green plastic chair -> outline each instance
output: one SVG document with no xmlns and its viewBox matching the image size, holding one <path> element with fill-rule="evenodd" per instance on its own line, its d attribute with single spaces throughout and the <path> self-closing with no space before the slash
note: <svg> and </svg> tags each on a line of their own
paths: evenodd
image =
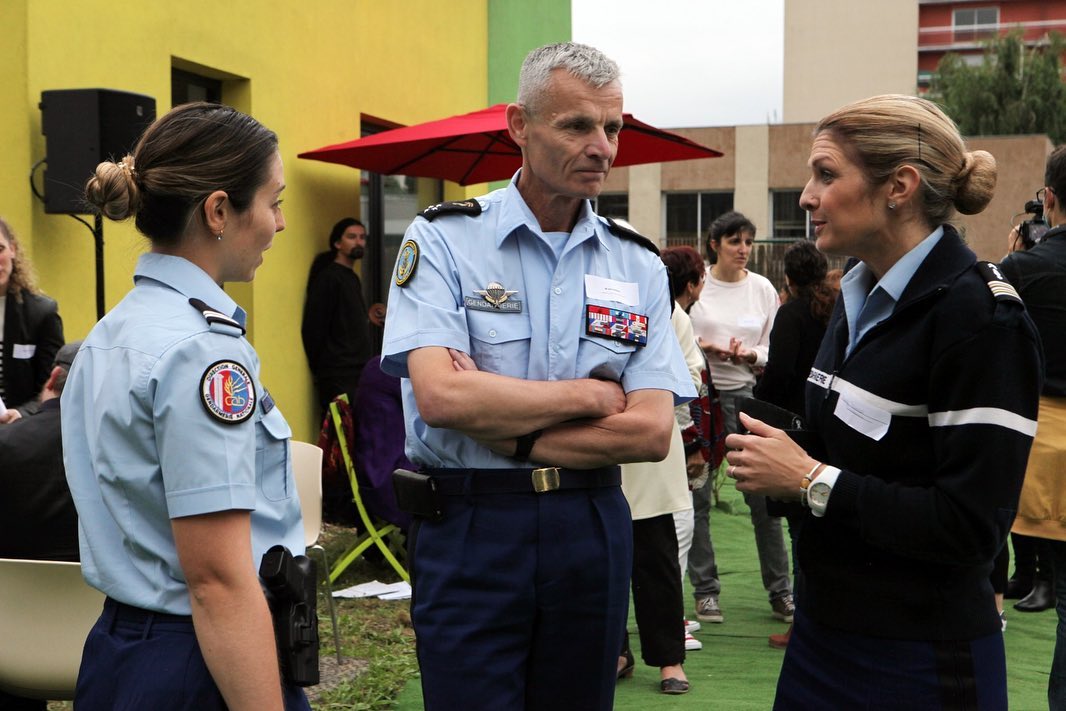
<svg viewBox="0 0 1066 711">
<path fill-rule="evenodd" d="M 330 582 L 336 581 L 349 565 L 361 556 L 372 546 L 376 546 L 400 577 L 405 581 L 410 582 L 409 574 L 392 549 L 390 543 L 402 550 L 399 541 L 400 528 L 391 522 L 380 527 L 368 512 L 361 498 L 359 483 L 348 447 L 348 439 L 344 430 L 340 410 L 336 400 L 348 401 L 347 394 L 340 394 L 330 405 L 330 414 L 348 476 L 353 498 L 365 531 L 356 541 L 354 545 L 337 560 L 329 574 Z"/>
</svg>

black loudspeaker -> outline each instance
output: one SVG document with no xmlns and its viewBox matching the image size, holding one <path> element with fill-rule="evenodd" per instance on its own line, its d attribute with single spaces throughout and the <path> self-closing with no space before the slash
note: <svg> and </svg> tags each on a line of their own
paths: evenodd
<svg viewBox="0 0 1066 711">
<path fill-rule="evenodd" d="M 46 138 L 45 212 L 52 214 L 84 214 L 90 212 L 84 198 L 84 186 L 100 162 L 109 159 L 117 160 L 129 153 L 144 130 L 156 118 L 155 98 L 144 95 L 109 89 L 44 90 L 41 96 L 42 132 Z"/>
</svg>

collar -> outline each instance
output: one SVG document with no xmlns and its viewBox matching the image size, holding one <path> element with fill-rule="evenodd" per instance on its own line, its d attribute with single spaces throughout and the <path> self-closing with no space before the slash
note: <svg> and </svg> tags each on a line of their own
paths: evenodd
<svg viewBox="0 0 1066 711">
<path fill-rule="evenodd" d="M 517 188 L 517 183 L 522 169 L 519 169 L 503 192 L 500 201 L 500 215 L 495 246 L 500 247 L 507 238 L 524 228 L 544 240 L 539 223 Z M 597 230 L 596 225 L 601 222 L 605 228 L 607 223 L 597 216 L 592 208 L 590 200 L 584 199 L 581 203 L 580 213 L 571 232 L 567 247 L 591 238 L 596 237 L 604 248 L 609 249 L 609 243 L 606 237 L 606 230 Z"/>
<path fill-rule="evenodd" d="M 898 302 L 907 286 L 929 254 L 944 235 L 944 226 L 939 226 L 931 233 L 902 257 L 888 270 L 875 287 L 884 290 L 893 300 Z"/>
<path fill-rule="evenodd" d="M 229 315 L 240 323 L 242 327 L 246 327 L 246 312 L 217 284 L 199 267 L 186 259 L 176 256 L 151 252 L 140 256 L 134 274 L 135 284 L 142 279 L 151 279 L 179 292 L 186 297 L 199 299 L 221 313 Z"/>
</svg>

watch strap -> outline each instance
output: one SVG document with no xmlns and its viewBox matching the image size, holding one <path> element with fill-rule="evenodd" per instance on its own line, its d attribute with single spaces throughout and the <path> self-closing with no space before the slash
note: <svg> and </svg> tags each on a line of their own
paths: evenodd
<svg viewBox="0 0 1066 711">
<path fill-rule="evenodd" d="M 528 461 L 530 457 L 532 449 L 536 440 L 544 433 L 542 429 L 521 436 L 516 439 L 516 449 L 514 455 L 515 459 Z"/>
</svg>

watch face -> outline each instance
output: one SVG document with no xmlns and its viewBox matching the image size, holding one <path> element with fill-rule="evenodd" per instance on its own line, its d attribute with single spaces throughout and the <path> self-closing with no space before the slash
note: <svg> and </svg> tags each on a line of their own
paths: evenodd
<svg viewBox="0 0 1066 711">
<path fill-rule="evenodd" d="M 823 506 L 827 503 L 832 487 L 823 482 L 815 482 L 808 488 L 808 501 L 814 506 Z"/>
</svg>

